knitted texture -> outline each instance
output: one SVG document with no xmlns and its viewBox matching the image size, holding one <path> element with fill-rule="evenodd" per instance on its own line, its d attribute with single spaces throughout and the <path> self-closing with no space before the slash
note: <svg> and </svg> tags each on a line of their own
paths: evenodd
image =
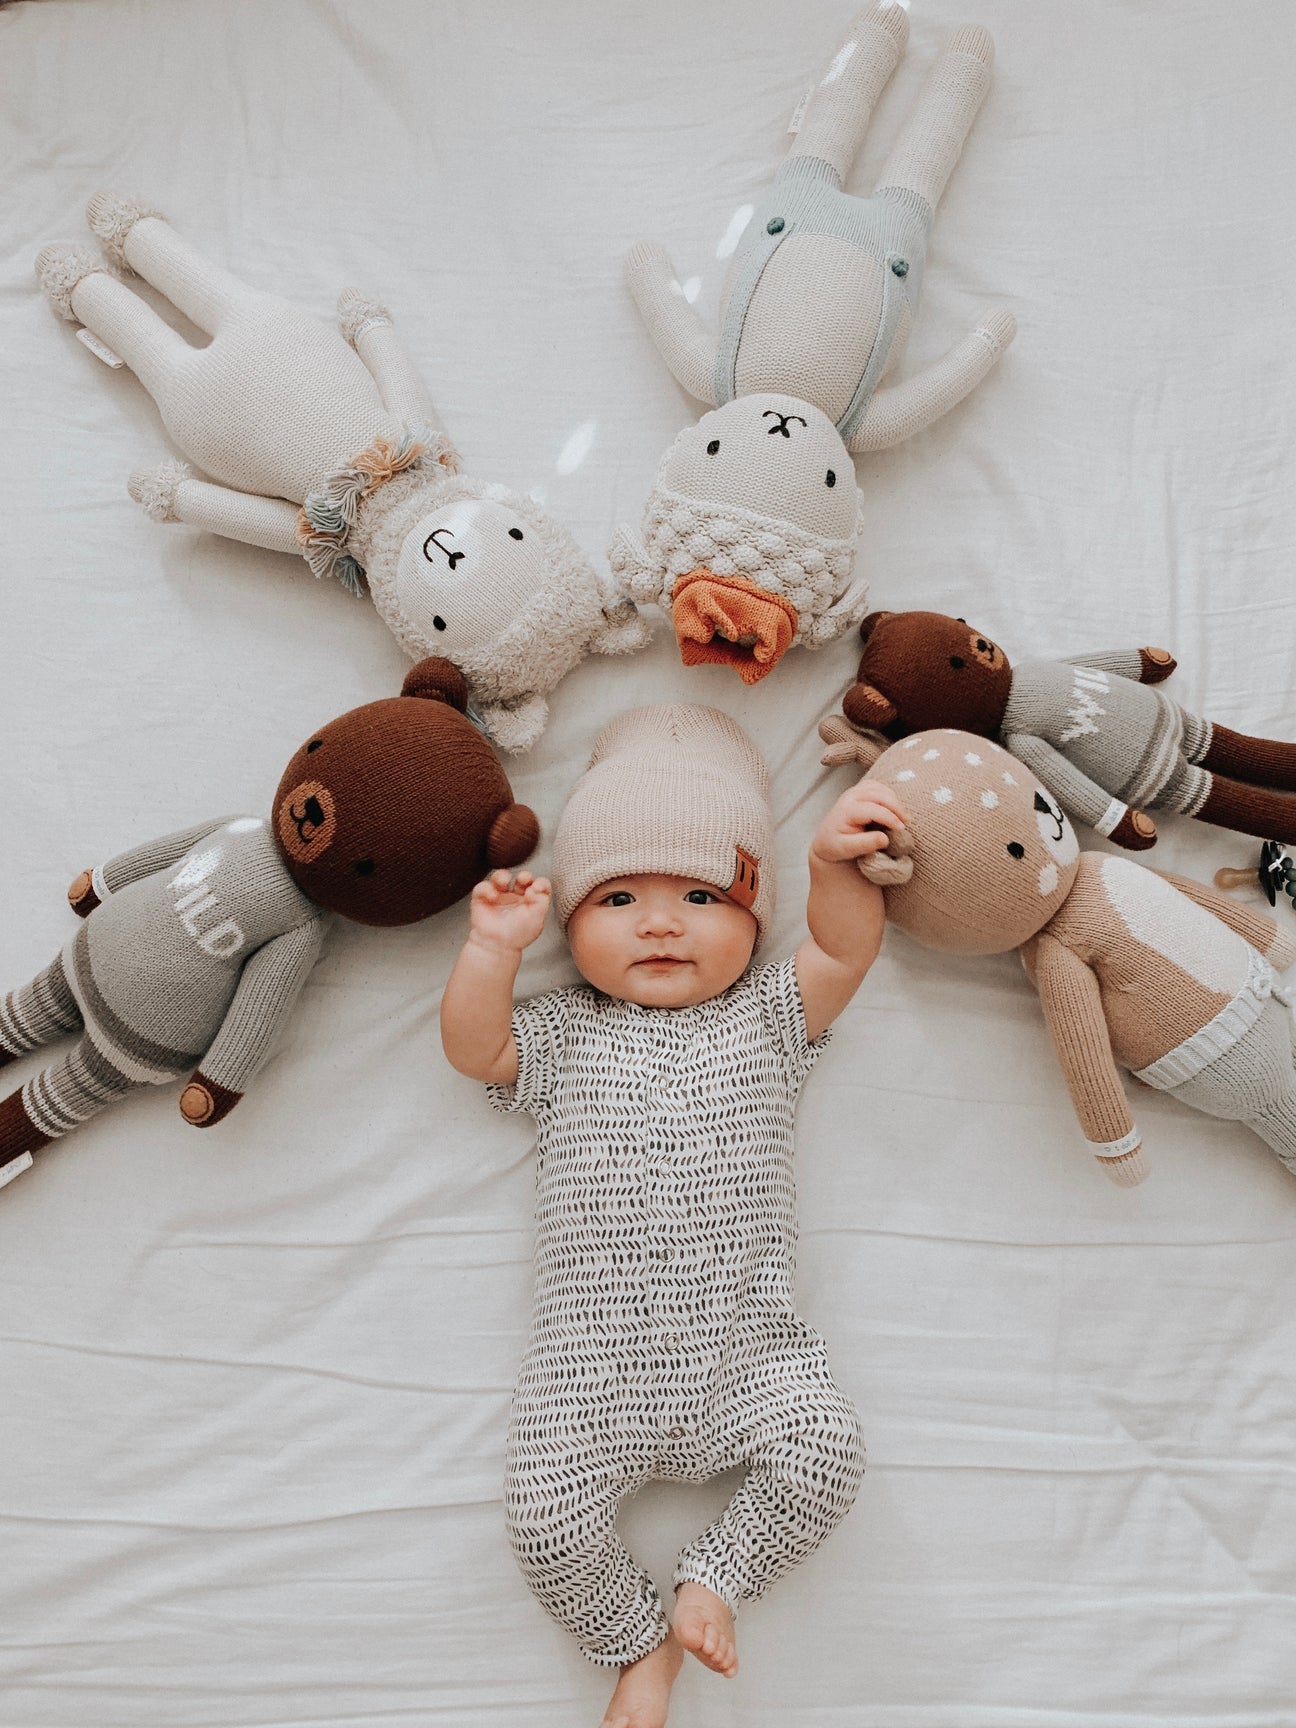
<svg viewBox="0 0 1296 1728">
<path fill-rule="evenodd" d="M 307 495 L 298 520 L 297 537 L 303 555 L 316 578 L 336 576 L 350 591 L 359 594 L 363 568 L 346 548 L 361 506 L 399 473 L 440 463 L 452 469 L 456 460 L 450 446 L 430 430 L 406 431 L 396 441 L 381 437 L 324 480 L 321 486 Z"/>
<path fill-rule="evenodd" d="M 964 732 L 942 730 L 917 733 L 883 750 L 863 737 L 854 756 L 900 793 L 910 814 L 907 847 L 888 867 L 907 866 L 888 882 L 872 859 L 860 868 L 884 886 L 888 919 L 927 945 L 950 952 L 991 953 L 1019 948 L 1037 989 L 1082 1131 L 1107 1174 L 1126 1186 L 1142 1176 L 1139 1142 L 1118 1071 L 1125 1067 L 1221 1117 L 1256 1123 L 1271 1108 L 1279 1111 L 1269 1131 L 1281 1137 L 1285 1090 L 1240 1088 L 1268 1001 L 1272 968 L 1261 954 L 1273 950 L 1275 963 L 1289 964 L 1293 944 L 1280 942 L 1272 921 L 1195 882 L 1161 877 L 1120 856 L 1081 852 L 1059 806 L 1025 767 L 992 742 Z M 832 761 L 846 761 L 849 743 L 838 723 L 824 723 Z M 1217 1064 L 1226 1054 L 1233 1072 L 1227 1083 Z"/>
<path fill-rule="evenodd" d="M 183 462 L 169 461 L 151 470 L 137 470 L 131 474 L 128 484 L 129 494 L 151 520 L 161 523 L 176 520 L 176 499 L 180 484 L 191 477 L 192 470 Z"/>
<path fill-rule="evenodd" d="M 134 225 L 145 217 L 165 220 L 162 212 L 153 206 L 134 198 L 124 197 L 101 191 L 92 195 L 88 202 L 86 211 L 87 223 L 109 259 L 118 270 L 127 270 L 131 268 L 125 252 L 125 243 Z"/>
<path fill-rule="evenodd" d="M 650 631 L 631 603 L 596 571 L 568 533 L 530 497 L 465 476 L 419 470 L 397 476 L 372 498 L 360 502 L 348 545 L 364 570 L 376 608 L 395 637 L 412 657 L 434 651 L 450 656 L 467 677 L 474 702 L 497 744 L 506 749 L 527 749 L 544 725 L 546 696 L 587 652 L 624 653 L 646 644 Z"/>
<path fill-rule="evenodd" d="M 535 1116 L 538 1152 L 535 1307 L 511 1417 L 506 1501 L 513 1551 L 533 1591 L 596 1663 L 631 1663 L 660 1643 L 669 1626 L 656 1588 L 616 1533 L 620 1503 L 650 1478 L 699 1481 L 740 1464 L 747 1474 L 723 1514 L 679 1555 L 674 1581 L 700 1581 L 736 1610 L 815 1549 L 850 1510 L 864 1469 L 857 1414 L 832 1381 L 822 1340 L 794 1311 L 795 1210 L 792 1126 L 796 1096 L 826 1039 L 808 1043 L 793 961 L 757 968 L 719 997 L 685 1010 L 644 1009 L 585 989 L 560 990 L 518 1006 L 512 1021 L 519 1062 L 516 1086 L 490 1088 L 493 1103 Z"/>
<path fill-rule="evenodd" d="M 952 725 L 999 739 L 1043 782 L 1068 814 L 1127 845 L 1131 843 L 1123 818 L 1129 810 L 1164 809 L 1282 838 L 1296 836 L 1296 746 L 1232 733 L 1180 707 L 1158 686 L 1175 669 L 1174 657 L 1162 649 L 1131 648 L 1013 666 L 999 646 L 967 622 L 933 612 L 873 613 L 860 625 L 864 645 L 855 683 L 842 702 L 847 716 L 858 727 L 877 727 L 893 739 L 930 726 Z"/>
<path fill-rule="evenodd" d="M 718 709 L 689 704 L 642 707 L 620 715 L 597 734 L 590 762 L 563 810 L 554 840 L 552 869 L 556 912 L 563 926 L 586 896 L 602 883 L 624 875 L 659 874 L 695 879 L 732 893 L 755 914 L 761 941 L 774 912 L 775 879 L 768 771 L 757 749 L 738 725 Z"/>
<path fill-rule="evenodd" d="M 35 271 L 40 287 L 59 316 L 68 322 L 77 322 L 78 316 L 72 305 L 72 293 L 87 276 L 105 270 L 104 259 L 87 248 L 55 243 L 42 249 L 35 262 Z"/>
</svg>

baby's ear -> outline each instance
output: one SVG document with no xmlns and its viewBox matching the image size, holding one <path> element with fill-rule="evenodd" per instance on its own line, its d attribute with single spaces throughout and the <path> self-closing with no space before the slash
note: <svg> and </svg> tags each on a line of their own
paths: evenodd
<svg viewBox="0 0 1296 1728">
<path fill-rule="evenodd" d="M 893 703 L 874 686 L 863 682 L 857 682 L 847 692 L 843 700 L 843 710 L 848 720 L 854 725 L 863 729 L 881 729 L 898 719 L 898 711 Z"/>
<path fill-rule="evenodd" d="M 890 742 L 879 735 L 860 731 L 842 716 L 830 716 L 821 721 L 818 728 L 819 735 L 828 747 L 821 756 L 821 763 L 826 766 L 839 766 L 855 764 L 865 769 L 871 767 L 890 746 Z"/>
<path fill-rule="evenodd" d="M 910 880 L 914 867 L 912 855 L 916 844 L 909 829 L 903 828 L 891 833 L 887 847 L 857 861 L 857 867 L 866 880 L 882 888 L 898 886 Z"/>
<path fill-rule="evenodd" d="M 402 685 L 401 695 L 439 700 L 462 712 L 467 709 L 468 689 L 463 675 L 454 663 L 443 657 L 432 656 L 419 661 L 407 675 Z"/>
</svg>

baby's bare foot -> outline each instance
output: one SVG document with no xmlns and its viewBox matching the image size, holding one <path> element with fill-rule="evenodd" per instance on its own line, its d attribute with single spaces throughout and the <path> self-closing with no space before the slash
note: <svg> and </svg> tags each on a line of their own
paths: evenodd
<svg viewBox="0 0 1296 1728">
<path fill-rule="evenodd" d="M 656 1649 L 634 1663 L 622 1668 L 618 1682 L 599 1728 L 665 1728 L 671 1691 L 682 1664 L 682 1650 L 672 1632 Z"/>
<path fill-rule="evenodd" d="M 677 1591 L 674 1630 L 680 1644 L 708 1667 L 729 1679 L 739 1671 L 733 1620 L 729 1609 L 722 1599 L 700 1583 L 689 1581 L 681 1584 Z"/>
</svg>

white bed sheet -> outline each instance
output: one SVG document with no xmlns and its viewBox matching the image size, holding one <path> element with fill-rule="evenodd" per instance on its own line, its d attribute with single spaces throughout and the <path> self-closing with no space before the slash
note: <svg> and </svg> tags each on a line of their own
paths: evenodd
<svg viewBox="0 0 1296 1728">
<path fill-rule="evenodd" d="M 375 616 L 287 559 L 148 523 L 125 496 L 125 474 L 167 449 L 143 390 L 89 357 L 34 290 L 31 260 L 47 240 L 84 238 L 83 201 L 98 186 L 142 192 L 235 271 L 325 313 L 349 281 L 386 297 L 472 472 L 539 491 L 592 554 L 637 510 L 661 450 L 691 411 L 640 328 L 618 271 L 633 238 L 660 235 L 714 312 L 722 237 L 780 160 L 791 110 L 847 31 L 841 0 L 456 5 L 404 0 L 31 0 L 0 9 L 0 455 L 4 504 L 0 988 L 32 975 L 69 934 L 64 887 L 81 866 L 209 812 L 264 809 L 284 761 L 318 719 L 395 689 L 405 663 Z M 172 1091 L 137 1096 L 52 1150 L 0 1196 L 0 1722 L 9 1728 L 409 1728 L 410 1724 L 593 1725 L 609 1684 L 532 1601 L 509 1556 L 500 1501 L 506 1410 L 529 1311 L 532 1173 L 530 1124 L 498 1118 L 438 1054 L 437 997 L 466 922 L 461 908 L 407 933 L 338 929 L 278 1052 L 230 1123 L 201 1137 L 182 1125 Z M 1139 1092 L 1154 1179 L 1134 1193 L 1105 1185 L 1082 1149 L 1033 996 L 1014 960 L 941 961 L 893 936 L 806 1092 L 800 1115 L 801 1300 L 863 1416 L 871 1467 L 856 1511 L 814 1559 L 743 1616 L 740 1678 L 684 1675 L 673 1722 L 722 1728 L 1290 1728 L 1296 1718 L 1296 1184 L 1255 1139 Z M 1179 699 L 1235 726 L 1296 737 L 1292 105 L 1296 20 L 1286 0 L 980 1 L 1000 51 L 994 86 L 939 212 L 910 366 L 938 352 L 1000 298 L 1019 316 L 1019 340 L 974 399 L 912 443 L 861 464 L 875 602 L 965 612 L 1019 655 L 1150 640 L 1175 649 Z M 796 655 L 754 691 L 715 668 L 684 674 L 665 629 L 640 658 L 586 663 L 557 692 L 551 729 L 513 779 L 550 827 L 598 724 L 620 708 L 664 695 L 721 702 L 752 730 L 773 764 L 783 898 L 773 954 L 797 939 L 808 835 L 838 782 L 817 766 L 815 726 L 850 680 L 852 645 Z M 674 1548 L 721 1505 L 728 1484 L 649 1490 L 625 1515 L 628 1536 L 665 1580 Z M 865 188 L 960 2 L 915 0 L 909 56 L 885 96 L 853 185 Z M 1200 875 L 1254 856 L 1253 843 L 1170 818 L 1155 861 Z M 528 992 L 570 976 L 552 933 L 526 962 Z"/>
</svg>

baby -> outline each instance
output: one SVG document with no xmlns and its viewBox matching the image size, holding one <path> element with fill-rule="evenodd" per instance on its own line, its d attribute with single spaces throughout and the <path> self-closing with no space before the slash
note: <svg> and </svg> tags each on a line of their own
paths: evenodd
<svg viewBox="0 0 1296 1728">
<path fill-rule="evenodd" d="M 892 789 L 865 779 L 836 801 L 810 845 L 809 935 L 789 960 L 747 969 L 774 913 L 774 867 L 766 765 L 741 728 L 715 708 L 674 704 L 626 712 L 605 728 L 561 819 L 554 845 L 554 890 L 547 880 L 498 870 L 474 891 L 470 935 L 444 991 L 440 1024 L 446 1056 L 460 1072 L 489 1083 L 495 1106 L 534 1115 L 539 1147 L 535 1314 L 512 1410 L 506 1503 L 514 1552 L 533 1591 L 594 1662 L 621 1668 L 603 1728 L 661 1728 L 685 1649 L 726 1677 L 737 1671 L 733 1615 L 822 1542 L 852 1506 L 864 1469 L 857 1414 L 830 1377 L 823 1340 L 793 1309 L 795 1231 L 792 1129 L 797 1092 L 881 946 L 883 897 L 854 867 L 906 821 Z M 678 1556 L 673 1626 L 654 1586 L 615 1531 L 620 1503 L 651 1478 L 698 1482 L 740 1464 L 747 1475 L 722 1516 Z M 522 951 L 542 934 L 552 892 L 584 987 L 558 989 L 514 1007 L 512 996 Z"/>
</svg>

